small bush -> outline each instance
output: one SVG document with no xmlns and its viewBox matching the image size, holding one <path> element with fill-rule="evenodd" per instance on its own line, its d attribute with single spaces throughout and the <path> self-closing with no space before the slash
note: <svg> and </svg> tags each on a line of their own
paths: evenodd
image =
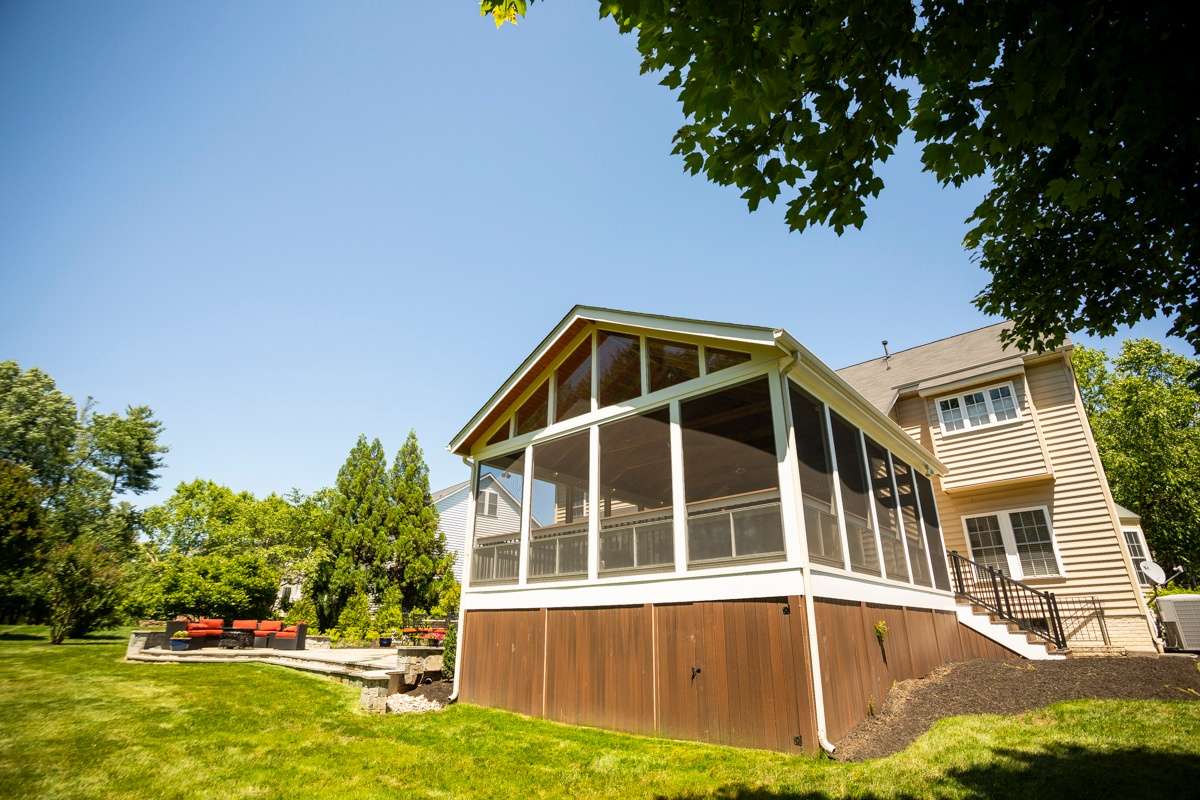
<svg viewBox="0 0 1200 800">
<path fill-rule="evenodd" d="M 346 639 L 362 640 L 373 626 L 369 600 L 365 592 L 360 591 L 351 596 L 342 611 L 337 621 L 337 625 Z"/>
<path fill-rule="evenodd" d="M 443 677 L 448 679 L 453 678 L 456 666 L 456 650 L 457 626 L 451 625 L 448 629 L 443 644 Z"/>
</svg>

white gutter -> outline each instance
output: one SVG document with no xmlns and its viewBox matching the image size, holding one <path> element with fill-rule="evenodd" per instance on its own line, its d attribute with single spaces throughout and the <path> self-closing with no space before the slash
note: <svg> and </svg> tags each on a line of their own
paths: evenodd
<svg viewBox="0 0 1200 800">
<path fill-rule="evenodd" d="M 455 670 L 451 695 L 448 699 L 448 704 L 457 702 L 460 689 L 461 677 L 461 659 L 465 612 L 461 595 L 460 596 L 460 606 L 455 641 Z M 461 460 L 471 469 L 473 460 L 465 456 Z M 468 485 L 468 492 L 474 491 L 474 486 Z M 464 564 L 464 570 L 470 569 L 470 563 Z M 469 580 L 469 574 L 464 573 L 465 577 Z"/>
<path fill-rule="evenodd" d="M 812 683 L 817 740 L 821 748 L 831 756 L 837 748 L 827 738 L 820 659 L 811 576 L 811 562 L 807 556 L 807 548 L 805 548 L 805 559 L 801 566 L 805 612 L 807 623 L 811 670 L 810 679 Z M 787 372 L 801 359 L 802 349 L 794 340 L 788 342 L 781 337 L 776 341 L 788 354 L 788 358 L 780 367 L 786 388 Z M 790 348 L 784 344 L 796 346 Z"/>
</svg>

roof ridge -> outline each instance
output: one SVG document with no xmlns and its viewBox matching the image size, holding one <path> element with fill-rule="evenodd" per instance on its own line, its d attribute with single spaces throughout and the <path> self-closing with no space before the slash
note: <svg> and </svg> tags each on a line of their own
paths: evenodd
<svg viewBox="0 0 1200 800">
<path fill-rule="evenodd" d="M 976 328 L 945 336 L 912 346 L 890 353 L 886 356 L 879 356 L 850 364 L 836 369 L 835 371 L 839 372 L 850 368 L 896 356 L 907 352 L 934 344 L 974 333 L 993 327 L 1012 322 L 1009 320 L 1003 320 L 999 322 L 991 323 Z"/>
</svg>

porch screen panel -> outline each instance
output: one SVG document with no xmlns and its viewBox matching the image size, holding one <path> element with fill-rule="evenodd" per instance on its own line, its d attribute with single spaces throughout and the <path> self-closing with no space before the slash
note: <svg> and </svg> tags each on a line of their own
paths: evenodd
<svg viewBox="0 0 1200 800">
<path fill-rule="evenodd" d="M 534 446 L 530 514 L 529 576 L 535 579 L 587 575 L 588 518 L 591 512 L 588 499 L 589 481 L 589 434 L 587 430 Z"/>
<path fill-rule="evenodd" d="M 713 373 L 749 361 L 751 357 L 749 353 L 710 347 L 706 347 L 705 364 L 707 373 Z"/>
<path fill-rule="evenodd" d="M 915 487 L 913 480 L 913 471 L 908 464 L 893 455 L 893 464 L 900 504 L 906 546 L 908 553 L 913 582 L 923 586 L 932 586 L 929 564 L 920 524 Z"/>
<path fill-rule="evenodd" d="M 646 340 L 649 384 L 648 390 L 652 392 L 665 388 L 699 377 L 699 349 L 697 345 L 649 338 Z"/>
<path fill-rule="evenodd" d="M 674 564 L 669 407 L 665 407 L 599 427 L 600 496 L 598 501 L 600 514 L 599 571 L 604 572 L 669 566 Z"/>
<path fill-rule="evenodd" d="M 783 555 L 784 547 L 779 497 L 777 458 L 768 379 L 764 377 L 731 388 L 680 402 L 685 494 L 688 507 L 688 561 L 693 564 L 735 558 Z"/>
<path fill-rule="evenodd" d="M 869 517 L 869 494 L 866 469 L 861 447 L 859 431 L 835 412 L 830 411 L 830 419 L 837 462 L 849 551 L 848 555 L 852 571 L 875 575 L 881 575 L 875 536 Z"/>
<path fill-rule="evenodd" d="M 515 417 L 515 431 L 516 435 L 526 434 L 546 427 L 548 420 L 549 388 L 549 381 L 544 381 L 525 401 L 517 411 Z"/>
<path fill-rule="evenodd" d="M 887 451 L 880 445 L 869 438 L 865 437 L 872 492 L 879 526 L 880 540 L 886 577 L 907 582 L 910 580 L 905 563 L 904 544 L 897 522 L 891 470 L 888 464 Z"/>
<path fill-rule="evenodd" d="M 936 588 L 949 591 L 950 584 L 945 555 L 945 548 L 933 496 L 931 481 L 922 474 L 915 472 L 914 474 L 922 518 L 924 522 L 924 533 L 927 547 L 930 553 L 933 571 L 932 579 Z"/>
<path fill-rule="evenodd" d="M 592 375 L 591 340 L 590 335 L 560 364 L 555 373 L 556 382 L 555 421 L 560 421 L 591 411 L 591 379 Z"/>
<path fill-rule="evenodd" d="M 638 336 L 607 331 L 597 331 L 597 354 L 598 406 L 603 407 L 624 402 L 641 395 L 641 368 L 640 341 Z"/>
<path fill-rule="evenodd" d="M 823 404 L 789 380 L 789 398 L 798 455 L 798 468 L 802 494 L 802 502 L 810 560 L 838 566 L 844 565 L 832 474 L 832 467 Z"/>
<path fill-rule="evenodd" d="M 471 566 L 472 582 L 514 582 L 518 579 L 521 511 L 525 465 L 524 450 L 496 457 L 480 462 L 476 486 L 475 519 L 475 531 Z"/>
</svg>

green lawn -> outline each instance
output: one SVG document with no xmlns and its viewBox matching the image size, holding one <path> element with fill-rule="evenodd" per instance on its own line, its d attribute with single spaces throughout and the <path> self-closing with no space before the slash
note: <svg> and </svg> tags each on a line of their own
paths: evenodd
<svg viewBox="0 0 1200 800">
<path fill-rule="evenodd" d="M 952 797 L 1177 796 L 1200 785 L 1200 702 L 1071 702 L 1019 717 L 976 716 L 943 721 L 903 753 L 878 761 L 855 764 L 637 737 L 560 725 L 465 705 L 424 716 L 371 716 L 358 712 L 356 692 L 323 679 L 265 665 L 164 665 L 123 663 L 123 631 L 55 647 L 46 642 L 43 629 L 0 628 L 0 797 L 145 798 L 192 797 L 247 798 L 417 798 L 640 797 L 693 798 Z"/>
</svg>

